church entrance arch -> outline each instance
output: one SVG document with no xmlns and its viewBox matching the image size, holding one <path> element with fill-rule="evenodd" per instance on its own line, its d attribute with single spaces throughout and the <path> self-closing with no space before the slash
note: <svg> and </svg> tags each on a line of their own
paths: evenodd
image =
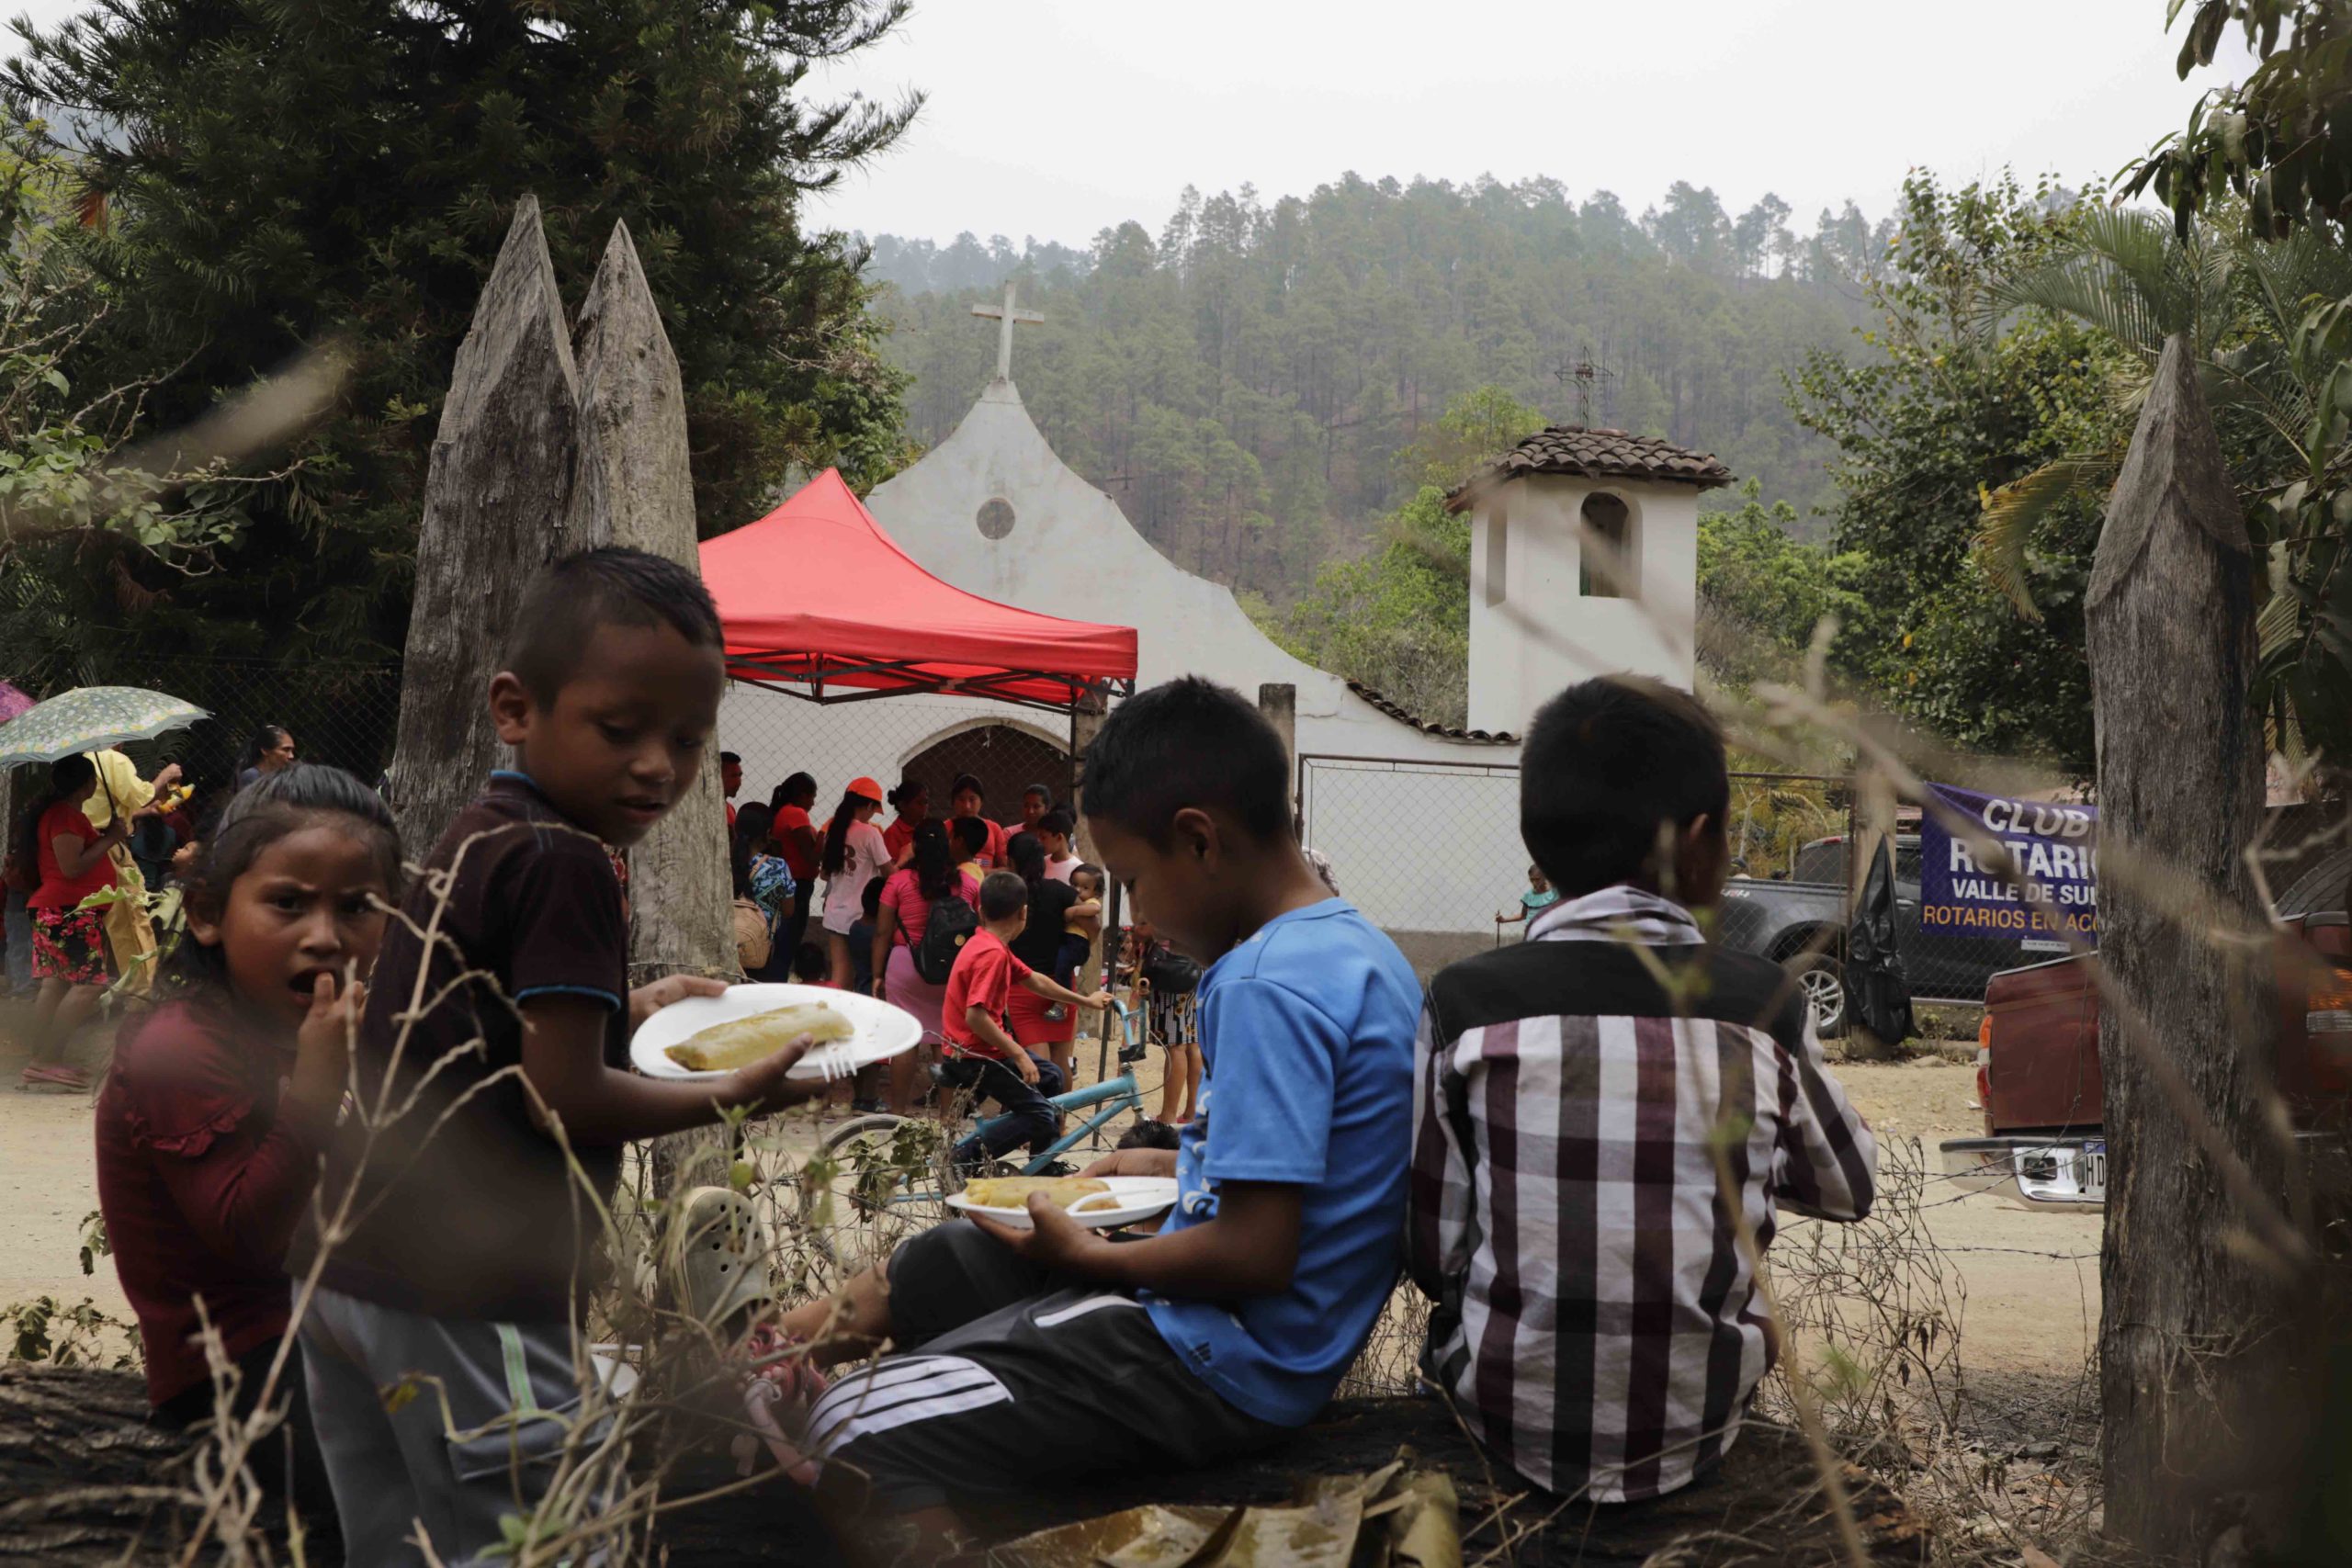
<svg viewBox="0 0 2352 1568">
<path fill-rule="evenodd" d="M 985 815 L 1001 824 L 1019 823 L 1023 792 L 1032 784 L 1043 784 L 1052 792 L 1057 804 L 1067 806 L 1073 790 L 1072 768 L 1066 745 L 1045 739 L 1030 728 L 999 718 L 965 725 L 938 736 L 910 752 L 904 760 L 900 776 L 920 780 L 930 787 L 934 810 L 944 816 L 951 782 L 959 774 L 969 773 L 980 780 L 986 801 Z"/>
</svg>

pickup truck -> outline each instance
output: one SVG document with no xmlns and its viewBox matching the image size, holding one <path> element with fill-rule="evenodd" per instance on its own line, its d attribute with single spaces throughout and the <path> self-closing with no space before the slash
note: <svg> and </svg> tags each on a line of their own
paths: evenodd
<svg viewBox="0 0 2352 1568">
<path fill-rule="evenodd" d="M 2090 955 L 2045 962 L 1996 974 L 1986 987 L 1975 1078 L 1985 1135 L 1941 1144 L 1944 1170 L 1961 1190 L 1992 1191 L 2029 1207 L 2079 1211 L 2103 1207 L 2108 1171 L 2099 1055 L 2099 999 Z M 2302 1132 L 2341 1129 L 2352 1106 L 2352 930 L 2344 912 L 2284 916 L 2274 950 L 2279 1033 L 2279 1085 Z"/>
<path fill-rule="evenodd" d="M 1829 837 L 1803 845 L 1794 858 L 1790 880 L 1735 876 L 1727 883 L 1716 936 L 1722 945 L 1764 956 L 1786 967 L 1805 997 L 1817 1032 L 1824 1039 L 1840 1035 L 1847 1026 L 1847 1000 L 1842 962 L 1849 915 L 1848 845 L 1842 837 Z M 1917 834 L 1896 835 L 1897 936 L 1912 993 L 1918 998 L 1976 1002 L 1993 974 L 2030 961 L 2037 950 L 2063 951 L 2063 943 L 1997 936 L 1939 932 L 1923 942 L 1919 918 L 1921 849 Z"/>
</svg>

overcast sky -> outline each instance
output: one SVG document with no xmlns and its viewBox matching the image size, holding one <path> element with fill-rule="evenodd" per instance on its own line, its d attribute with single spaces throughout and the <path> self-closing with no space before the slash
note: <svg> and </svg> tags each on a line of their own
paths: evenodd
<svg viewBox="0 0 2352 1568">
<path fill-rule="evenodd" d="M 2164 31 L 2165 0 L 1974 0 L 1960 6 L 1913 0 L 1191 0 L 1179 6 L 1080 0 L 922 0 L 897 35 L 866 54 L 820 73 L 822 86 L 888 98 L 917 86 L 930 95 L 922 119 L 894 150 L 820 200 L 819 220 L 843 228 L 946 241 L 962 230 L 1085 244 L 1100 228 L 1134 217 L 1156 231 L 1188 183 L 1208 193 L 1253 182 L 1263 197 L 1305 193 L 1337 175 L 1557 177 L 1577 196 L 1611 188 L 1637 214 L 1678 178 L 1713 186 L 1734 213 L 1772 190 L 1791 203 L 1804 230 L 1820 208 L 1853 197 L 1875 217 L 1887 209 L 1912 165 L 1965 178 L 2009 165 L 2076 182 L 2105 176 L 2184 119 L 2198 91 L 2245 73 L 2234 36 L 2212 70 L 2183 84 L 2173 73 L 2180 33 Z"/>
<path fill-rule="evenodd" d="M 1102 227 L 1137 218 L 1156 231 L 1188 183 L 1208 193 L 1254 183 L 1263 198 L 1306 192 L 1338 175 L 1557 177 L 1578 197 L 1607 187 L 1638 214 L 1678 178 L 1713 186 L 1735 214 L 1770 190 L 1792 203 L 1799 227 L 1849 196 L 1882 215 L 1912 165 L 1963 179 L 2008 165 L 2075 182 L 2105 176 L 2183 119 L 2197 92 L 2245 72 L 2234 35 L 2213 69 L 2184 85 L 2172 72 L 2180 33 L 2164 31 L 2165 0 L 1189 0 L 1176 6 L 1119 0 L 919 0 L 910 19 L 877 49 L 814 73 L 818 90 L 893 99 L 916 87 L 930 95 L 921 120 L 896 148 L 820 199 L 814 217 L 830 226 L 947 241 L 961 231 L 1084 245 Z M 19 0 L 42 23 L 83 8 L 73 0 Z"/>
</svg>

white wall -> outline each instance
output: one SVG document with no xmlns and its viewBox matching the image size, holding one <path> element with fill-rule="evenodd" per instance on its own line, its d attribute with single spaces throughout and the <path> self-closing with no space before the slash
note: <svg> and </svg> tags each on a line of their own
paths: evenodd
<svg viewBox="0 0 2352 1568">
<path fill-rule="evenodd" d="M 1695 610 L 1697 491 L 1689 486 L 1534 475 L 1496 487 L 1472 511 L 1470 724 L 1473 728 L 1522 732 L 1542 703 L 1566 686 L 1598 674 L 1629 670 L 1690 689 L 1695 679 L 1691 630 Z M 1578 590 L 1582 547 L 1580 511 L 1586 496 L 1598 489 L 1623 499 L 1632 513 L 1636 596 L 1584 598 Z"/>
<path fill-rule="evenodd" d="M 1063 465 L 1031 422 L 1010 383 L 995 382 L 945 442 L 866 497 L 866 505 L 899 545 L 928 570 L 966 591 L 1046 614 L 1136 626 L 1141 686 L 1187 673 L 1205 674 L 1254 698 L 1260 683 L 1286 682 L 1297 687 L 1298 741 L 1301 750 L 1488 761 L 1498 748 L 1443 740 L 1396 721 L 1347 691 L 1344 681 L 1287 655 L 1258 630 L 1225 587 L 1193 575 L 1171 563 L 1137 533 L 1114 501 Z M 1000 540 L 984 537 L 975 519 L 984 502 L 1001 496 L 1015 508 L 1013 527 Z"/>
</svg>

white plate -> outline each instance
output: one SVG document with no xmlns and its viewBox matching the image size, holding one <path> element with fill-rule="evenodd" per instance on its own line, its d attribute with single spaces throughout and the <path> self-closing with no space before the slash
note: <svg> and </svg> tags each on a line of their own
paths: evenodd
<svg viewBox="0 0 2352 1568">
<path fill-rule="evenodd" d="M 1178 1181 L 1172 1177 L 1114 1176 L 1101 1179 L 1108 1184 L 1109 1192 L 1091 1195 L 1068 1213 L 1084 1227 L 1100 1229 L 1114 1228 L 1148 1219 L 1173 1207 L 1178 1198 Z M 1013 1209 L 985 1207 L 968 1201 L 961 1191 L 945 1200 L 949 1207 L 962 1213 L 983 1215 L 1016 1229 L 1032 1229 L 1032 1219 L 1025 1207 Z"/>
<path fill-rule="evenodd" d="M 646 1020 L 631 1039 L 630 1056 L 635 1068 L 649 1077 L 688 1079 L 718 1077 L 721 1072 L 690 1070 L 671 1060 L 665 1050 L 707 1028 L 795 1004 L 823 1003 L 846 1017 L 858 1032 L 852 1039 L 815 1049 L 793 1067 L 789 1075 L 794 1079 L 822 1079 L 829 1066 L 837 1082 L 858 1068 L 902 1054 L 920 1043 L 923 1028 L 914 1016 L 878 998 L 819 986 L 756 983 L 730 987 L 721 997 L 690 998 L 665 1007 Z"/>
</svg>

